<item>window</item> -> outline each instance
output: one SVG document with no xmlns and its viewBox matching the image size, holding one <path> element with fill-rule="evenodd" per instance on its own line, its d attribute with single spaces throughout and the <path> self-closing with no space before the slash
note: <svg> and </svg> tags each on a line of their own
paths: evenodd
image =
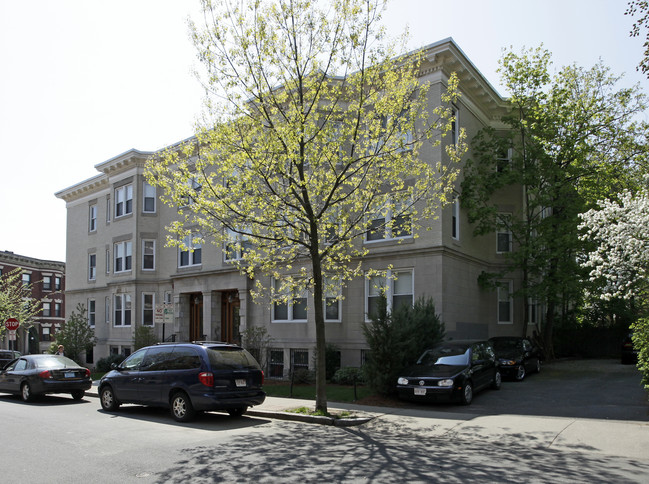
<svg viewBox="0 0 649 484">
<path fill-rule="evenodd" d="M 366 282 L 366 314 L 368 319 L 377 314 L 380 300 L 382 296 L 386 297 L 387 311 L 393 313 L 401 307 L 407 305 L 412 307 L 414 300 L 413 271 L 388 271 L 387 276 L 372 276 Z"/>
<path fill-rule="evenodd" d="M 131 298 L 130 294 L 116 294 L 114 300 L 114 326 L 131 326 Z"/>
<path fill-rule="evenodd" d="M 61 283 L 62 281 L 61 277 L 57 276 L 55 278 L 55 290 L 60 291 L 62 287 Z"/>
<path fill-rule="evenodd" d="M 324 299 L 325 309 L 324 307 L 325 321 L 341 321 L 341 288 L 340 281 L 329 278 L 325 278 Z"/>
<path fill-rule="evenodd" d="M 501 281 L 497 283 L 498 313 L 498 324 L 509 324 L 513 323 L 513 281 Z"/>
<path fill-rule="evenodd" d="M 31 273 L 22 272 L 22 281 L 23 285 L 29 285 L 31 282 Z"/>
<path fill-rule="evenodd" d="M 105 252 L 105 270 L 106 274 L 109 274 L 110 272 L 110 250 L 107 248 Z"/>
<path fill-rule="evenodd" d="M 376 213 L 372 219 L 366 237 L 366 241 L 376 241 L 410 237 L 412 236 L 412 230 L 410 216 L 406 208 L 402 204 L 398 203 L 393 206 Z"/>
<path fill-rule="evenodd" d="M 224 260 L 226 261 L 241 260 L 251 246 L 250 243 L 245 235 L 233 231 L 227 228 L 228 241 L 225 243 L 224 254 Z"/>
<path fill-rule="evenodd" d="M 47 291 L 51 291 L 52 289 L 52 280 L 51 276 L 44 276 L 43 279 L 43 290 Z"/>
<path fill-rule="evenodd" d="M 88 324 L 93 327 L 95 326 L 96 320 L 96 307 L 95 300 L 93 299 L 89 299 L 88 302 Z"/>
<path fill-rule="evenodd" d="M 498 216 L 499 227 L 497 230 L 497 253 L 506 253 L 511 252 L 512 248 L 512 236 L 511 231 L 507 228 L 511 221 L 511 214 L 507 213 L 499 213 Z"/>
<path fill-rule="evenodd" d="M 269 378 L 284 378 L 284 350 L 275 350 L 271 349 L 269 353 Z"/>
<path fill-rule="evenodd" d="M 142 247 L 142 270 L 155 270 L 155 240 L 143 240 Z"/>
<path fill-rule="evenodd" d="M 111 315 L 110 308 L 110 298 L 111 297 L 107 296 L 105 298 L 105 322 L 108 323 L 110 322 L 110 313 Z"/>
<path fill-rule="evenodd" d="M 132 267 L 132 242 L 128 241 L 120 242 L 114 245 L 114 272 L 117 273 L 128 271 L 130 271 Z"/>
<path fill-rule="evenodd" d="M 307 303 L 306 290 L 299 291 L 295 288 L 293 291 L 292 297 L 289 297 L 287 301 L 275 301 L 273 304 L 273 321 L 277 322 L 300 321 L 307 321 Z M 278 280 L 274 280 L 275 293 L 281 297 L 284 293 L 281 287 L 281 282 Z"/>
<path fill-rule="evenodd" d="M 96 204 L 89 206 L 89 232 L 93 232 L 97 230 L 97 206 Z"/>
<path fill-rule="evenodd" d="M 528 298 L 528 324 L 537 324 L 539 321 L 540 307 L 537 299 L 533 298 Z"/>
<path fill-rule="evenodd" d="M 110 222 L 110 214 L 111 202 L 110 197 L 109 195 L 106 199 L 106 223 L 109 224 Z"/>
<path fill-rule="evenodd" d="M 42 316 L 45 317 L 51 317 L 51 303 L 49 302 L 43 302 L 42 307 Z"/>
<path fill-rule="evenodd" d="M 293 372 L 300 369 L 307 370 L 309 369 L 308 361 L 309 359 L 309 354 L 308 350 L 304 349 L 291 349 L 290 352 L 291 364 L 291 368 Z"/>
<path fill-rule="evenodd" d="M 142 293 L 142 326 L 153 326 L 154 324 L 155 294 L 151 293 Z"/>
<path fill-rule="evenodd" d="M 498 173 L 502 173 L 509 169 L 512 163 L 513 149 L 511 148 L 504 148 L 498 152 L 496 156 L 496 169 Z"/>
<path fill-rule="evenodd" d="M 129 184 L 115 189 L 115 218 L 117 218 L 132 213 L 133 191 L 132 185 Z"/>
<path fill-rule="evenodd" d="M 186 267 L 191 266 L 200 265 L 202 261 L 202 248 L 201 244 L 194 241 L 192 236 L 187 236 L 183 241 L 185 247 L 179 248 L 179 267 Z"/>
<path fill-rule="evenodd" d="M 50 327 L 42 327 L 42 341 L 51 341 L 51 336 L 50 331 L 51 331 Z"/>
<path fill-rule="evenodd" d="M 61 303 L 57 302 L 55 302 L 54 316 L 57 317 L 61 317 L 62 315 L 62 307 Z"/>
<path fill-rule="evenodd" d="M 89 254 L 88 257 L 88 279 L 91 280 L 95 280 L 96 278 L 96 254 Z"/>
<path fill-rule="evenodd" d="M 192 177 L 187 180 L 187 184 L 188 188 L 194 192 L 194 194 L 199 194 L 202 188 L 202 186 L 198 181 L 196 177 Z M 192 195 L 188 195 L 183 197 L 183 201 L 181 205 L 186 206 L 190 205 L 193 201 L 194 197 Z"/>
<path fill-rule="evenodd" d="M 459 225 L 460 203 L 459 196 L 460 195 L 454 194 L 452 202 L 452 238 L 459 241 L 460 236 Z"/>
<path fill-rule="evenodd" d="M 143 212 L 148 213 L 156 213 L 156 188 L 145 181 L 143 184 Z"/>
<path fill-rule="evenodd" d="M 451 109 L 451 132 L 450 130 L 451 141 L 453 145 L 457 145 L 459 138 L 459 109 L 454 105 Z"/>
</svg>

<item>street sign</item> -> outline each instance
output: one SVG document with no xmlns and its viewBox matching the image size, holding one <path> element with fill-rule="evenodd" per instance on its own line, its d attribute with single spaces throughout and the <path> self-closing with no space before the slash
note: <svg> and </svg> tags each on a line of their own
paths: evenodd
<svg viewBox="0 0 649 484">
<path fill-rule="evenodd" d="M 10 331 L 14 331 L 18 329 L 19 325 L 19 321 L 15 318 L 8 318 L 5 322 L 5 328 Z"/>
<path fill-rule="evenodd" d="M 155 308 L 154 319 L 155 324 L 169 323 L 173 323 L 173 317 L 174 313 L 173 304 L 157 304 Z"/>
<path fill-rule="evenodd" d="M 16 335 L 16 331 L 9 331 L 8 334 L 8 341 L 15 341 L 17 340 Z"/>
</svg>

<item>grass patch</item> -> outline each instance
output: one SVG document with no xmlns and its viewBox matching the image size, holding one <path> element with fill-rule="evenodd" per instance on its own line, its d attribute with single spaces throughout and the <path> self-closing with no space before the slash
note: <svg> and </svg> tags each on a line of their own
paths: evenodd
<svg viewBox="0 0 649 484">
<path fill-rule="evenodd" d="M 322 416 L 334 418 L 348 418 L 352 416 L 351 412 L 347 411 L 342 411 L 335 414 L 332 414 L 328 412 L 324 412 L 320 410 L 312 410 L 306 407 L 296 407 L 298 408 L 290 409 L 286 410 L 287 412 L 292 413 L 315 416 Z"/>
<path fill-rule="evenodd" d="M 311 400 L 315 400 L 316 394 L 316 390 L 315 385 L 294 384 L 291 394 L 290 382 L 275 382 L 266 380 L 263 389 L 267 395 L 272 397 L 295 398 Z M 357 385 L 356 390 L 356 397 L 354 394 L 354 387 L 346 385 L 327 384 L 326 391 L 327 401 L 333 401 L 347 403 L 352 403 L 374 394 L 372 390 L 366 386 Z"/>
</svg>

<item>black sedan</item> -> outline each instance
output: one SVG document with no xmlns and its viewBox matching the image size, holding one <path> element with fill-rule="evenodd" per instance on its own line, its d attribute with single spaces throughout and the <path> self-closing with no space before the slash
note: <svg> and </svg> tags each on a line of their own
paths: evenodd
<svg viewBox="0 0 649 484">
<path fill-rule="evenodd" d="M 62 393 L 70 393 L 75 400 L 80 400 L 85 395 L 85 391 L 91 389 L 92 383 L 89 369 L 80 366 L 72 360 L 63 356 L 45 354 L 23 355 L 7 365 L 0 373 L 0 392 L 20 395 L 24 401 L 31 401 L 35 395 Z"/>
<path fill-rule="evenodd" d="M 490 386 L 495 389 L 500 389 L 501 383 L 501 375 L 497 366 L 493 349 L 488 341 L 450 341 L 436 346 L 424 352 L 415 365 L 407 368 L 401 372 L 402 376 L 397 379 L 397 392 L 401 399 L 419 402 L 436 401 L 444 399 L 458 401 L 466 405 L 471 403 L 474 393 L 482 389 Z"/>
<path fill-rule="evenodd" d="M 513 379 L 517 381 L 522 381 L 529 372 L 539 373 L 541 369 L 541 359 L 539 349 L 528 338 L 516 337 L 494 337 L 489 340 L 492 344 L 497 357 L 502 375 Z"/>
</svg>

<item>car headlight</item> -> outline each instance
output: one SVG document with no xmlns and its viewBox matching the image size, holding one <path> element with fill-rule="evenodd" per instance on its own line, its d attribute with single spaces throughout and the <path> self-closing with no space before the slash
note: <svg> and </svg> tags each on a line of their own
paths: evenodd
<svg viewBox="0 0 649 484">
<path fill-rule="evenodd" d="M 451 379 L 446 379 L 438 381 L 438 386 L 443 387 L 452 387 L 454 383 L 455 382 Z"/>
<path fill-rule="evenodd" d="M 510 360 L 500 359 L 499 362 L 501 366 L 512 366 L 516 365 L 516 361 L 514 360 Z"/>
<path fill-rule="evenodd" d="M 397 383 L 400 385 L 408 385 L 408 379 L 403 377 L 399 377 Z"/>
</svg>

